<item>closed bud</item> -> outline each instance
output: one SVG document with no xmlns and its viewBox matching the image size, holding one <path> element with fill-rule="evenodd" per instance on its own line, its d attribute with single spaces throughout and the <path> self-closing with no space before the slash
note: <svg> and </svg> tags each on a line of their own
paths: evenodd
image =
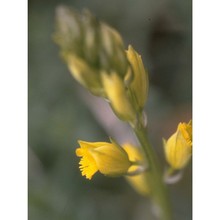
<svg viewBox="0 0 220 220">
<path fill-rule="evenodd" d="M 107 98 L 110 102 L 110 104 L 115 113 L 120 119 L 125 121 L 134 122 L 136 118 L 136 114 L 131 104 L 128 96 L 126 90 L 123 80 L 114 72 L 110 74 L 103 72 L 102 75 L 102 81 L 103 85 Z"/>
<path fill-rule="evenodd" d="M 78 56 L 82 54 L 82 50 L 81 48 L 83 31 L 81 23 L 79 14 L 69 8 L 65 6 L 58 6 L 56 10 L 56 31 L 53 37 L 55 42 L 60 46 L 61 50 L 61 54 L 65 56 L 65 54 L 72 53 L 77 54 Z"/>
<path fill-rule="evenodd" d="M 110 143 L 104 142 L 91 142 L 79 141 L 80 146 L 81 147 L 76 149 L 76 154 L 78 157 L 82 157 L 79 164 L 80 164 L 80 169 L 82 173 L 82 176 L 84 176 L 88 179 L 91 179 L 94 174 L 98 171 L 103 174 L 109 176 L 115 177 L 116 176 L 125 175 L 131 165 L 131 163 L 125 150 L 121 147 L 115 142 Z"/>
<path fill-rule="evenodd" d="M 131 65 L 133 73 L 133 79 L 129 85 L 128 84 L 128 88 L 130 88 L 132 97 L 133 99 L 134 105 L 138 111 L 142 111 L 143 109 L 147 98 L 149 86 L 148 74 L 145 69 L 140 55 L 135 51 L 131 45 L 129 45 L 127 52 L 127 57 Z"/>
<path fill-rule="evenodd" d="M 84 58 L 90 65 L 90 66 L 94 68 L 95 67 L 97 68 L 99 64 L 99 35 L 100 23 L 88 10 L 84 10 L 82 15 L 81 22 L 83 33 L 82 37 L 83 41 L 83 43 L 79 46 L 83 46 L 82 47 Z"/>
<path fill-rule="evenodd" d="M 118 32 L 104 23 L 101 23 L 100 30 L 100 38 L 101 36 L 100 42 L 101 46 L 100 47 L 100 55 L 101 65 L 102 69 L 106 71 L 107 72 L 115 71 L 123 79 L 126 74 L 127 70 L 129 66 L 124 49 L 123 41 L 122 41 L 121 37 Z"/>
<path fill-rule="evenodd" d="M 164 139 L 164 147 L 166 159 L 169 164 L 173 169 L 177 169 L 178 170 L 184 168 L 191 157 L 192 153 L 192 122 L 191 120 L 188 124 L 184 123 L 179 123 L 177 130 L 166 142 Z"/>
<path fill-rule="evenodd" d="M 78 57 L 73 55 L 69 55 L 67 59 L 67 64 L 71 74 L 79 83 L 89 90 L 90 90 L 91 93 L 98 96 L 105 96 L 105 92 L 103 89 L 103 88 L 100 77 L 96 74 L 96 70 L 89 67 L 87 63 L 85 61 Z"/>
<path fill-rule="evenodd" d="M 150 191 L 150 187 L 149 186 L 147 172 L 149 171 L 144 171 L 146 172 L 143 172 L 133 176 L 125 176 L 126 179 L 129 183 L 135 190 L 138 193 L 144 196 L 149 195 Z M 143 155 L 144 155 L 140 148 L 132 145 L 130 144 L 123 144 L 122 146 L 128 155 L 130 161 L 134 162 L 132 163 L 135 164 L 136 162 L 136 165 L 133 165 L 129 168 L 128 172 L 136 172 L 134 171 L 138 169 L 138 166 L 147 166 L 147 163 Z"/>
</svg>

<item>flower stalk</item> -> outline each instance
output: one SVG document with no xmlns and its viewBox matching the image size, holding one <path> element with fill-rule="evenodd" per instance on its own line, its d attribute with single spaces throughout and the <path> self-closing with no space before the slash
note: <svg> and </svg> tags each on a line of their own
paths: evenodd
<svg viewBox="0 0 220 220">
<path fill-rule="evenodd" d="M 146 130 L 142 123 L 137 123 L 135 127 L 131 126 L 139 141 L 142 147 L 145 154 L 146 160 L 147 158 L 148 164 L 147 181 L 149 182 L 151 190 L 151 194 L 152 198 L 157 206 L 159 207 L 159 216 L 161 220 L 170 220 L 172 219 L 172 215 L 170 203 L 166 186 L 163 181 L 162 173 L 157 156 L 154 151 L 148 139 L 147 135 Z"/>
</svg>

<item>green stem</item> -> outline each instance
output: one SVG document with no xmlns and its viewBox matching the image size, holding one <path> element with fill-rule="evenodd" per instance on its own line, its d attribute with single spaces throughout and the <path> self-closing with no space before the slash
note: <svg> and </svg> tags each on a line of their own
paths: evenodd
<svg viewBox="0 0 220 220">
<path fill-rule="evenodd" d="M 149 183 L 150 184 L 152 197 L 155 203 L 158 205 L 160 213 L 160 219 L 163 220 L 171 220 L 172 218 L 170 203 L 166 186 L 163 181 L 163 177 L 160 165 L 159 164 L 157 156 L 154 151 L 148 139 L 146 131 L 142 123 L 138 123 L 137 125 L 133 127 L 133 129 L 145 153 L 148 163 L 149 169 L 147 172 L 148 174 L 147 179 Z"/>
</svg>

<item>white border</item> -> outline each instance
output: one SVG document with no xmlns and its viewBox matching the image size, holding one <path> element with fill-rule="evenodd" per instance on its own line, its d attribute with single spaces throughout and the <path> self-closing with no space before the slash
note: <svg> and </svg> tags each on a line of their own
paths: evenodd
<svg viewBox="0 0 220 220">
<path fill-rule="evenodd" d="M 0 91 L 1 108 L 0 117 L 1 138 L 0 165 L 1 180 L 0 193 L 1 206 L 0 219 L 27 219 L 27 1 L 14 1 L 1 1 L 0 25 L 1 29 L 0 40 L 1 47 L 0 54 L 0 66 L 1 70 Z M 219 24 L 220 18 L 219 7 L 211 1 L 193 0 L 193 122 L 194 131 L 193 174 L 193 220 L 212 219 L 220 219 L 219 204 L 218 202 L 220 194 L 220 179 L 219 175 L 220 161 L 220 140 L 219 142 L 220 131 L 219 127 L 220 111 L 219 97 L 220 91 L 219 68 L 220 58 L 219 54 L 220 50 L 219 42 L 220 42 Z"/>
<path fill-rule="evenodd" d="M 1 29 L 0 40 L 0 72 L 1 76 L 0 85 L 0 101 L 1 105 L 0 120 L 0 144 L 1 149 L 0 154 L 0 167 L 1 179 L 0 194 L 1 206 L 0 219 L 27 219 L 27 2 L 24 0 L 14 1 L 1 1 L 0 25 Z"/>
<path fill-rule="evenodd" d="M 220 33 L 219 22 L 220 20 L 219 5 L 215 4 L 214 1 L 194 0 L 193 3 L 193 108 L 194 130 L 194 139 L 193 144 L 194 148 L 193 157 L 193 220 L 210 219 L 220 219 L 219 203 L 220 189 L 220 139 L 220 130 L 219 126 L 220 118 L 220 73 L 219 69 L 220 61 Z"/>
</svg>

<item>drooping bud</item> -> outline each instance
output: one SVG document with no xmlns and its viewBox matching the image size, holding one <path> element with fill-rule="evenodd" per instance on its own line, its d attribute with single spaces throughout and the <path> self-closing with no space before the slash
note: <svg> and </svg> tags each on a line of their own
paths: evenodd
<svg viewBox="0 0 220 220">
<path fill-rule="evenodd" d="M 131 163 L 125 150 L 121 147 L 115 142 L 110 143 L 104 142 L 91 142 L 79 141 L 80 146 L 81 147 L 76 149 L 76 154 L 78 157 L 82 157 L 79 164 L 80 164 L 80 169 L 84 177 L 85 175 L 87 179 L 91 179 L 94 174 L 98 171 L 103 174 L 105 175 L 114 177 L 115 176 L 126 175 L 127 171 L 131 165 Z"/>
</svg>

